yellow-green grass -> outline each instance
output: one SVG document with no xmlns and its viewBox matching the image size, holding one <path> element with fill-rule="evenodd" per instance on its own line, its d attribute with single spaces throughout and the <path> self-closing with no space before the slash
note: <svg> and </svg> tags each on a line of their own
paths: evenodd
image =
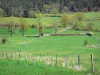
<svg viewBox="0 0 100 75">
<path fill-rule="evenodd" d="M 25 36 L 28 35 L 28 36 L 31 35 L 35 35 L 33 36 L 37 35 L 38 37 L 39 33 L 39 30 L 36 28 L 27 28 L 29 29 L 25 29 L 24 32 Z M 5 28 L 0 28 L 0 36 L 2 36 L 6 35 L 10 36 L 10 32 L 6 31 Z M 54 29 L 52 28 L 44 28 L 43 31 L 44 35 L 45 34 L 53 33 L 54 31 Z M 21 36 L 22 34 L 21 30 L 18 28 L 18 30 L 17 28 L 13 34 L 13 36 L 16 35 Z"/>
<path fill-rule="evenodd" d="M 94 58 L 95 64 L 95 72 L 98 73 L 99 73 L 100 69 L 99 68 L 100 64 L 99 66 L 100 59 L 99 61 L 100 52 L 99 54 L 100 51 L 99 50 L 100 48 L 88 48 L 85 46 L 84 45 L 84 40 L 87 40 L 88 42 L 88 44 L 96 45 L 96 44 L 100 46 L 100 40 L 97 39 L 93 37 L 87 36 L 62 36 L 64 37 L 60 36 L 54 36 L 42 37 L 38 38 L 32 37 L 20 37 L 22 36 L 18 37 L 15 36 L 11 37 L 7 37 L 7 41 L 8 40 L 6 44 L 4 44 L 0 43 L 0 55 L 3 52 L 10 52 L 8 53 L 14 52 L 12 53 L 20 52 L 20 53 L 25 55 L 30 54 L 35 55 L 37 56 L 41 54 L 41 56 L 43 56 L 48 55 L 46 56 L 51 56 L 55 57 L 57 54 L 58 56 L 63 58 L 65 56 L 69 57 L 69 61 L 70 65 L 69 63 L 70 67 L 72 63 L 72 58 L 74 54 L 75 64 L 74 64 L 76 67 L 77 63 L 77 55 L 79 54 L 81 58 L 81 64 L 83 68 L 90 72 L 91 71 L 89 71 L 91 67 L 89 66 L 91 65 L 90 62 L 90 54 L 93 54 L 95 59 Z M 2 38 L 3 37 L 0 37 L 0 41 Z M 63 61 L 63 59 L 59 60 L 62 61 Z M 59 64 L 61 65 L 60 61 Z"/>
<path fill-rule="evenodd" d="M 7 44 L 4 44 L 0 43 L 0 50 L 3 51 L 31 51 L 35 53 L 41 53 L 43 50 L 43 53 L 53 54 L 57 53 L 56 54 L 62 53 L 60 54 L 65 54 L 78 53 L 91 52 L 93 49 L 93 53 L 96 49 L 94 48 L 92 49 L 91 47 L 89 50 L 85 49 L 84 44 L 84 40 L 87 40 L 89 44 L 95 44 L 93 45 L 98 44 L 100 44 L 99 40 L 93 37 L 85 36 L 62 36 L 64 37 L 60 36 L 53 36 L 43 37 L 37 38 L 33 37 L 29 38 L 31 37 L 20 37 L 22 36 L 18 37 L 15 36 L 11 37 L 7 37 Z M 25 44 L 20 44 L 24 42 L 25 42 Z M 2 38 L 3 37 L 0 37 L 0 41 Z M 31 41 L 30 42 L 30 43 L 27 42 Z"/>
<path fill-rule="evenodd" d="M 52 21 L 53 23 L 55 20 L 55 22 L 60 20 L 62 18 L 60 17 L 49 17 L 43 16 L 41 19 L 41 21 L 42 25 L 47 26 L 48 26 L 52 25 Z M 100 13 L 98 12 L 86 12 L 88 13 L 84 13 L 86 21 L 87 20 L 96 20 L 99 16 L 100 18 Z M 37 24 L 38 20 L 38 18 L 24 18 L 26 23 L 27 23 L 27 25 Z M 1 21 L 4 22 L 9 22 L 12 18 L 7 17 L 3 17 L 2 19 L 1 17 Z M 19 19 L 20 21 L 19 17 L 13 18 L 16 20 L 14 21 L 18 23 Z M 72 16 L 76 13 L 72 13 L 70 14 L 68 15 L 71 16 Z"/>
<path fill-rule="evenodd" d="M 84 40 L 87 40 L 88 42 L 88 44 L 96 45 L 96 44 L 100 46 L 100 40 L 93 36 L 94 37 L 84 36 L 52 36 L 36 38 L 37 37 L 23 37 L 17 35 L 22 35 L 21 34 L 21 32 L 17 31 L 13 34 L 19 34 L 12 37 L 6 37 L 7 39 L 7 43 L 2 45 L 1 40 L 3 37 L 4 36 L 0 37 L 0 53 L 5 52 L 21 52 L 25 54 L 45 55 L 50 56 L 55 56 L 56 54 L 61 57 L 64 56 L 72 56 L 74 53 L 74 57 L 77 58 L 77 55 L 80 54 L 81 56 L 81 64 L 85 65 L 83 66 L 89 69 L 87 70 L 90 70 L 88 65 L 90 65 L 90 54 L 94 54 L 95 60 L 95 69 L 97 73 L 99 73 L 100 69 L 99 70 L 100 63 L 99 65 L 100 59 L 99 61 L 100 52 L 99 48 L 86 48 L 84 45 Z M 100 24 L 99 20 L 93 20 L 100 16 L 100 13 L 98 12 L 92 12 L 90 13 L 84 13 L 86 17 L 86 19 L 91 19 L 91 21 L 87 21 L 83 21 L 83 25 L 87 25 L 90 22 L 91 22 L 95 25 L 94 26 L 93 28 L 98 29 L 100 29 Z M 60 17 L 43 17 L 41 22 L 45 27 L 45 25 L 48 26 L 52 25 L 52 21 L 59 21 L 60 19 Z M 36 21 L 39 19 L 33 18 L 23 18 L 26 20 L 27 24 L 27 25 L 31 25 L 38 22 Z M 27 29 L 26 31 L 25 29 L 25 34 L 28 35 L 36 35 L 38 32 L 38 30 L 34 29 Z M 26 70 L 22 72 L 18 71 L 21 70 L 16 65 L 16 62 L 14 62 L 15 69 L 14 74 L 16 75 L 17 71 L 20 75 L 24 72 L 30 72 L 28 70 L 30 67 L 27 68 L 27 71 Z M 82 33 L 85 31 L 64 31 L 66 32 L 61 32 L 64 33 Z M 6 34 L 4 35 L 9 35 L 5 30 L 1 28 L 0 31 L 0 35 Z M 50 74 L 58 75 L 60 74 L 61 75 L 59 71 L 55 71 L 57 72 L 54 74 L 54 71 L 50 73 L 50 72 L 47 71 L 46 73 L 49 75 L 49 72 Z M 4 65 L 5 66 L 6 66 L 3 70 L 9 69 L 9 67 L 5 65 L 1 62 L 0 64 L 1 70 Z M 46 29 L 45 33 L 50 33 L 54 31 L 51 29 Z M 14 73 L 10 72 L 14 69 L 10 68 L 12 69 L 5 72 L 6 75 L 9 74 Z M 11 65 L 9 62 L 11 62 L 9 61 L 6 61 L 4 60 L 5 64 L 6 62 L 10 64 L 11 68 L 12 67 L 13 62 L 12 60 L 11 63 Z M 99 36 L 100 36 L 100 32 L 94 32 L 94 35 Z M 38 75 L 40 71 L 37 70 L 39 70 L 37 67 L 36 75 Z M 45 71 L 43 70 L 42 69 L 43 73 L 41 72 L 42 75 L 43 75 Z M 68 75 L 68 72 L 64 72 L 63 75 L 67 73 Z M 6 17 L 7 21 L 9 18 L 10 17 Z M 4 75 L 2 70 L 1 74 L 2 73 L 1 75 Z M 22 68 L 22 70 L 24 66 L 27 64 L 23 65 Z M 74 75 L 74 73 L 70 75 Z M 80 72 L 78 72 L 79 74 L 80 75 Z M 33 72 L 32 73 L 29 74 L 33 74 Z M 98 74 L 94 74 L 97 75 L 99 75 Z M 72 15 L 74 14 L 69 14 Z M 1 66 L 2 64 L 3 66 Z M 33 65 L 32 67 L 34 67 Z M 31 70 L 33 71 L 33 69 Z M 47 68 L 46 70 L 48 70 Z M 24 73 L 26 74 L 28 73 Z"/>
<path fill-rule="evenodd" d="M 96 20 L 99 16 L 100 18 L 100 13 L 98 12 L 86 12 L 88 13 L 84 13 L 85 17 L 84 21 L 82 23 L 83 26 L 89 25 L 87 24 L 91 22 L 93 23 L 93 29 L 95 30 L 96 29 L 100 30 L 100 20 Z M 53 26 L 54 21 L 55 22 L 58 22 L 59 20 L 59 23 L 57 24 L 61 25 L 60 22 L 60 21 L 61 17 L 47 17 L 45 16 L 41 18 L 41 22 L 44 27 L 47 26 L 48 27 Z M 19 17 L 14 18 L 8 17 L 4 17 L 0 19 L 0 21 L 1 25 L 3 23 L 4 25 L 7 21 L 7 23 L 11 21 L 12 19 L 15 23 L 19 23 L 20 21 Z M 30 26 L 34 24 L 36 25 L 38 22 L 38 18 L 23 18 L 25 21 L 26 25 Z M 36 28 L 35 30 L 30 28 L 28 28 L 25 30 L 25 34 L 28 35 L 34 35 L 35 33 L 35 36 L 38 32 L 38 31 Z M 0 27 L 0 35 L 6 35 L 11 33 L 6 32 L 3 28 Z M 50 33 L 55 31 L 51 28 L 50 30 L 50 28 L 48 29 L 45 28 L 44 33 Z M 20 34 L 18 30 L 14 33 L 12 34 L 16 34 L 20 35 L 21 33 Z M 68 14 L 71 16 L 72 16 L 76 13 L 70 13 L 72 14 Z"/>
</svg>

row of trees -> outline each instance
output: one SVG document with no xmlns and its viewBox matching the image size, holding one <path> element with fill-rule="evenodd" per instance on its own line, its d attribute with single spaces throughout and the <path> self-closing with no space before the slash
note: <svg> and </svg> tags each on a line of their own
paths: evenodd
<svg viewBox="0 0 100 75">
<path fill-rule="evenodd" d="M 31 15 L 29 14 L 33 12 L 31 11 L 38 11 L 38 10 L 43 13 L 55 13 L 59 12 L 60 13 L 66 11 L 66 12 L 69 11 L 73 12 L 78 11 L 98 11 L 100 7 L 100 0 L 8 0 L 10 1 L 6 0 L 0 0 L 0 9 L 1 7 L 0 11 L 0 15 L 3 11 L 4 12 L 3 15 L 6 16 L 21 16 L 28 17 Z"/>
<path fill-rule="evenodd" d="M 9 19 L 4 18 L 0 18 L 0 28 L 5 29 L 9 34 L 10 32 L 11 37 L 13 34 L 13 32 L 14 34 L 16 30 L 19 29 L 22 31 L 22 36 L 24 36 L 24 29 L 27 28 L 26 21 L 22 18 L 9 17 Z"/>
<path fill-rule="evenodd" d="M 5 29 L 9 34 L 10 32 L 11 37 L 13 34 L 13 32 L 14 34 L 16 30 L 20 30 L 22 32 L 22 36 L 24 36 L 24 34 L 25 30 L 29 28 L 30 27 L 32 27 L 32 24 L 31 26 L 27 24 L 27 20 L 25 18 L 19 17 L 20 18 L 13 17 L 9 17 L 9 19 L 7 18 L 2 18 L 1 16 L 0 21 L 0 28 Z M 43 34 L 43 27 L 41 21 L 42 16 L 40 12 L 37 12 L 37 18 L 38 16 L 37 23 L 36 25 L 35 23 L 35 27 L 38 28 L 39 36 L 42 36 Z"/>
<path fill-rule="evenodd" d="M 89 31 L 93 31 L 93 25 L 95 25 L 91 22 L 90 21 L 87 25 L 83 25 L 83 21 L 85 17 L 83 13 L 79 12 L 77 13 L 72 16 L 70 16 L 66 13 L 63 14 L 61 18 L 60 22 L 63 27 L 69 27 L 76 30 L 80 30 Z M 55 31 L 56 31 L 56 30 L 55 29 Z"/>
<path fill-rule="evenodd" d="M 41 20 L 43 15 L 42 16 L 41 12 L 37 12 L 38 20 L 37 18 L 37 23 L 30 26 L 28 25 L 26 20 L 25 19 L 20 17 L 20 18 L 13 17 L 9 17 L 9 20 L 4 18 L 0 18 L 0 29 L 2 27 L 3 28 L 12 35 L 17 29 L 20 29 L 21 33 L 22 31 L 22 36 L 24 36 L 24 33 L 25 29 L 29 28 L 27 27 L 34 28 L 34 27 L 38 28 L 38 30 L 39 36 L 43 36 L 44 25 L 43 27 L 42 22 Z M 94 24 L 90 23 L 87 25 L 86 26 L 82 25 L 83 19 L 84 21 L 84 14 L 80 12 L 77 13 L 72 16 L 70 16 L 66 13 L 63 14 L 60 21 L 52 21 L 51 27 L 54 29 L 55 35 L 57 33 L 58 27 L 63 26 L 64 28 L 69 27 L 73 28 L 71 29 L 80 30 L 87 30 L 91 31 L 93 28 L 92 29 L 93 25 Z"/>
</svg>

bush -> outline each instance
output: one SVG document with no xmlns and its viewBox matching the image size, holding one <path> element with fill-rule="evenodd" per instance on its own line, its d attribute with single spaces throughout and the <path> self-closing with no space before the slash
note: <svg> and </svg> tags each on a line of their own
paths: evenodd
<svg viewBox="0 0 100 75">
<path fill-rule="evenodd" d="M 5 11 L 1 8 L 0 9 L 0 17 L 4 16 Z"/>
<path fill-rule="evenodd" d="M 1 42 L 2 40 L 2 44 L 6 44 L 7 40 L 6 38 L 2 38 Z"/>
<path fill-rule="evenodd" d="M 93 26 L 95 25 L 91 22 L 90 21 L 86 27 L 87 30 L 89 31 L 93 31 Z"/>
<path fill-rule="evenodd" d="M 99 32 L 100 30 L 99 29 L 95 29 L 94 31 Z"/>
<path fill-rule="evenodd" d="M 54 16 L 56 16 L 58 14 L 58 10 L 55 8 L 54 7 L 51 11 Z"/>
<path fill-rule="evenodd" d="M 61 18 L 61 24 L 65 27 L 67 27 L 68 24 L 70 24 L 70 18 L 68 14 L 64 13 Z"/>
<path fill-rule="evenodd" d="M 31 10 L 31 12 L 30 10 L 28 14 L 30 18 L 36 18 L 37 16 L 36 15 L 36 11 Z"/>
<path fill-rule="evenodd" d="M 35 24 L 33 24 L 29 27 L 32 28 L 36 28 L 37 25 Z"/>
<path fill-rule="evenodd" d="M 79 12 L 75 14 L 75 18 L 79 21 L 82 21 L 84 18 L 84 14 L 80 12 Z"/>
<path fill-rule="evenodd" d="M 88 43 L 88 41 L 86 40 L 84 40 L 84 45 L 87 45 Z"/>
</svg>

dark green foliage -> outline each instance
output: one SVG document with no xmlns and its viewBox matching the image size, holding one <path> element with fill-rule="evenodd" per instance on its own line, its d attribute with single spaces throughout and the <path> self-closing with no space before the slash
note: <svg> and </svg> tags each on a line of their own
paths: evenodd
<svg viewBox="0 0 100 75">
<path fill-rule="evenodd" d="M 87 45 L 88 43 L 88 41 L 86 40 L 84 40 L 84 45 Z"/>
<path fill-rule="evenodd" d="M 0 8 L 1 8 L 6 12 L 6 16 L 12 16 L 10 15 L 16 16 L 20 16 L 21 13 L 24 12 L 24 16 L 27 17 L 28 17 L 28 13 L 30 9 L 33 9 L 35 11 L 39 10 L 40 12 L 45 13 L 43 12 L 48 13 L 49 12 L 50 14 L 49 10 L 53 9 L 50 7 L 54 5 L 56 6 L 54 7 L 58 9 L 56 10 L 60 12 L 63 10 L 64 6 L 68 7 L 68 11 L 69 10 L 73 12 L 77 11 L 81 11 L 85 8 L 87 8 L 87 11 L 99 11 L 100 5 L 100 0 L 8 0 L 10 1 L 6 0 L 0 0 Z M 46 10 L 44 6 L 44 5 L 48 5 L 48 11 L 45 11 Z M 28 11 L 25 11 L 26 10 Z"/>
<path fill-rule="evenodd" d="M 88 31 L 92 31 L 93 29 L 93 25 L 95 25 L 91 22 L 89 23 L 88 24 L 86 27 Z"/>
<path fill-rule="evenodd" d="M 2 40 L 2 44 L 6 44 L 7 40 L 6 38 L 2 38 L 1 42 Z"/>
<path fill-rule="evenodd" d="M 28 16 L 28 11 L 26 10 L 24 10 L 23 17 L 27 18 Z"/>
</svg>

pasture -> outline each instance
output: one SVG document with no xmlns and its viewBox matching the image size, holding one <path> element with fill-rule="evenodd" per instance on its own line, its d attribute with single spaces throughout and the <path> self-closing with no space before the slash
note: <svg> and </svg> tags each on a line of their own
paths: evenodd
<svg viewBox="0 0 100 75">
<path fill-rule="evenodd" d="M 76 74 L 78 75 L 82 74 L 80 75 L 90 74 L 92 73 L 86 72 L 76 72 L 69 70 L 65 68 L 57 67 L 46 66 L 42 63 L 35 63 L 27 61 L 19 61 L 13 60 L 15 61 L 9 60 L 0 60 L 0 75 L 14 75 L 12 74 L 16 75 L 20 75 L 18 74 L 23 75 L 23 74 L 26 75 L 52 75 L 50 74 L 55 75 L 63 75 L 61 74 L 66 75 L 67 74 L 72 75 Z"/>
<path fill-rule="evenodd" d="M 81 57 L 81 64 L 88 70 L 80 72 L 78 72 L 70 70 L 65 68 L 49 66 L 46 66 L 42 63 L 36 63 L 27 61 L 11 60 L 6 60 L 0 59 L 0 67 L 1 73 L 0 75 L 20 75 L 29 75 L 34 73 L 36 75 L 52 75 L 50 74 L 57 75 L 66 75 L 66 73 L 70 75 L 98 75 L 100 72 L 100 63 L 99 65 L 100 60 L 99 55 L 100 57 L 100 32 L 96 32 L 96 31 L 93 32 L 93 36 L 86 36 L 88 35 L 82 36 L 44 36 L 38 37 L 38 29 L 36 28 L 29 28 L 25 30 L 25 36 L 21 36 L 21 33 L 19 29 L 18 29 L 14 32 L 12 37 L 10 37 L 10 33 L 9 33 L 4 29 L 0 28 L 0 56 L 2 52 L 14 53 L 18 52 L 25 56 L 29 54 L 35 55 L 38 56 L 38 55 L 45 56 L 52 56 L 55 58 L 57 54 L 59 57 L 63 57 L 66 56 L 71 58 L 72 60 L 72 56 L 73 54 L 76 61 L 77 59 L 77 55 L 80 55 Z M 85 17 L 85 18 L 82 23 L 83 26 L 87 25 L 90 21 L 91 22 L 95 25 L 93 25 L 93 29 L 99 29 L 100 31 L 100 20 L 96 19 L 99 18 L 100 18 L 100 13 L 98 12 L 91 12 L 87 13 L 84 13 Z M 62 17 L 54 17 L 44 16 L 41 20 L 43 26 L 47 26 L 46 27 L 43 32 L 45 33 L 43 34 L 49 34 L 54 33 L 54 29 L 52 28 L 46 28 L 51 26 L 53 21 L 57 22 L 61 20 L 59 19 Z M 89 32 L 87 31 L 67 30 L 64 30 L 64 28 L 60 27 L 57 29 L 60 30 L 56 33 L 65 34 L 73 34 L 71 33 L 77 34 Z M 91 65 L 90 62 L 90 54 L 92 54 L 94 55 L 95 69 L 95 73 L 91 74 L 89 70 L 90 70 L 90 67 L 87 65 Z M 37 23 L 38 18 L 24 18 L 27 23 L 28 26 L 32 25 Z M 5 37 L 7 40 L 6 44 L 2 44 L 2 43 L 1 39 Z M 9 20 L 9 17 L 3 17 L 4 21 Z M 86 45 L 84 45 L 84 42 L 85 40 L 89 43 Z M 73 16 L 73 14 L 70 14 L 68 15 Z M 19 68 L 23 69 L 22 72 Z M 7 72 L 4 72 L 4 70 L 7 70 Z M 18 20 L 18 17 L 15 19 Z M 71 61 L 70 64 L 71 66 Z M 61 15 L 60 13 L 59 15 Z M 75 64 L 77 64 L 76 62 Z M 13 68 L 14 66 L 14 70 Z M 25 68 L 27 69 L 24 69 Z"/>
</svg>

